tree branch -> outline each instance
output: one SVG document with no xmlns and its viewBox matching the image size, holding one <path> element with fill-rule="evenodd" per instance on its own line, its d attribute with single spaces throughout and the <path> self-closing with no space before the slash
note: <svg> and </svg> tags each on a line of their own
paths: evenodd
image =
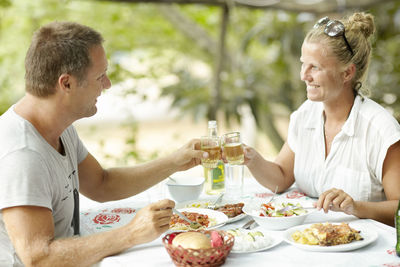
<svg viewBox="0 0 400 267">
<path fill-rule="evenodd" d="M 208 33 L 195 22 L 189 18 L 183 15 L 176 6 L 172 5 L 160 5 L 158 8 L 162 14 L 174 27 L 180 31 L 186 36 L 193 40 L 198 46 L 212 55 L 215 56 L 217 52 L 217 43 L 210 37 Z"/>
</svg>

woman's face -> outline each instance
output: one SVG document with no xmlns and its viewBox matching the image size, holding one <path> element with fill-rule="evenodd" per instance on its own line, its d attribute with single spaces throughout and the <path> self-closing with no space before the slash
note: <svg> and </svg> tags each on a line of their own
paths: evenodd
<svg viewBox="0 0 400 267">
<path fill-rule="evenodd" d="M 322 43 L 313 43 L 305 41 L 302 46 L 301 56 L 300 60 L 302 64 L 301 68 L 300 77 L 306 84 L 307 98 L 312 101 L 321 101 L 325 103 L 336 102 L 340 101 L 346 94 L 346 90 L 344 87 L 343 72 L 344 68 L 332 54 L 329 48 Z"/>
</svg>

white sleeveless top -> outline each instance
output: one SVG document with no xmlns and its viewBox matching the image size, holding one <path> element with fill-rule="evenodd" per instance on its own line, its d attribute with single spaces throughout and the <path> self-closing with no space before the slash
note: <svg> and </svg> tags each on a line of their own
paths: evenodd
<svg viewBox="0 0 400 267">
<path fill-rule="evenodd" d="M 333 141 L 330 152 L 325 160 L 323 102 L 305 101 L 300 108 L 291 115 L 288 136 L 288 144 L 295 154 L 294 174 L 297 187 L 311 197 L 317 197 L 324 192 L 332 188 L 342 189 L 356 201 L 381 201 L 386 199 L 383 191 L 382 180 L 382 172 L 383 164 L 388 148 L 400 139 L 400 128 L 399 124 L 390 113 L 377 103 L 367 98 L 362 99 L 357 95 L 349 117 Z"/>
</svg>

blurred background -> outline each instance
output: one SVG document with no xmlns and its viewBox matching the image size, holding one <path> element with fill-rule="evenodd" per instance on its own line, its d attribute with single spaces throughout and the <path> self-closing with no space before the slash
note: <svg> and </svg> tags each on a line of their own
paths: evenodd
<svg viewBox="0 0 400 267">
<path fill-rule="evenodd" d="M 207 119 L 217 119 L 219 134 L 234 130 L 241 131 L 246 143 L 257 148 L 266 158 L 273 160 L 286 138 L 289 115 L 306 99 L 305 86 L 299 77 L 300 65 L 299 61 L 301 45 L 306 32 L 321 17 L 328 15 L 333 18 L 339 18 L 355 11 L 366 11 L 375 15 L 377 31 L 368 81 L 365 87 L 370 89 L 370 97 L 383 105 L 399 120 L 400 116 L 399 88 L 400 70 L 400 1 L 344 0 L 338 1 L 308 0 L 237 0 L 189 1 L 171 0 L 145 1 L 13 0 L 0 0 L 0 115 L 24 94 L 24 58 L 33 32 L 46 23 L 53 21 L 74 21 L 93 27 L 104 35 L 109 62 L 109 75 L 114 85 L 98 99 L 98 114 L 74 123 L 81 137 L 89 150 L 105 167 L 117 165 L 121 166 L 147 161 L 175 150 L 188 140 L 207 134 Z"/>
</svg>

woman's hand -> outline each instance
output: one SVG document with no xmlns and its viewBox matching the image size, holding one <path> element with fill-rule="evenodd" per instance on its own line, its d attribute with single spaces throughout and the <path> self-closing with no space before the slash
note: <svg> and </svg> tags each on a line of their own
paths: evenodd
<svg viewBox="0 0 400 267">
<path fill-rule="evenodd" d="M 336 211 L 340 211 L 345 212 L 345 213 L 350 215 L 354 214 L 355 204 L 355 202 L 352 197 L 340 189 L 333 188 L 329 190 L 328 190 L 321 194 L 317 202 L 316 207 L 318 210 L 323 209 L 326 214 L 329 210 Z"/>
<path fill-rule="evenodd" d="M 258 152 L 253 148 L 244 144 L 243 143 L 244 159 L 244 165 L 248 166 L 253 164 L 254 163 L 256 158 L 258 154 Z"/>
</svg>

